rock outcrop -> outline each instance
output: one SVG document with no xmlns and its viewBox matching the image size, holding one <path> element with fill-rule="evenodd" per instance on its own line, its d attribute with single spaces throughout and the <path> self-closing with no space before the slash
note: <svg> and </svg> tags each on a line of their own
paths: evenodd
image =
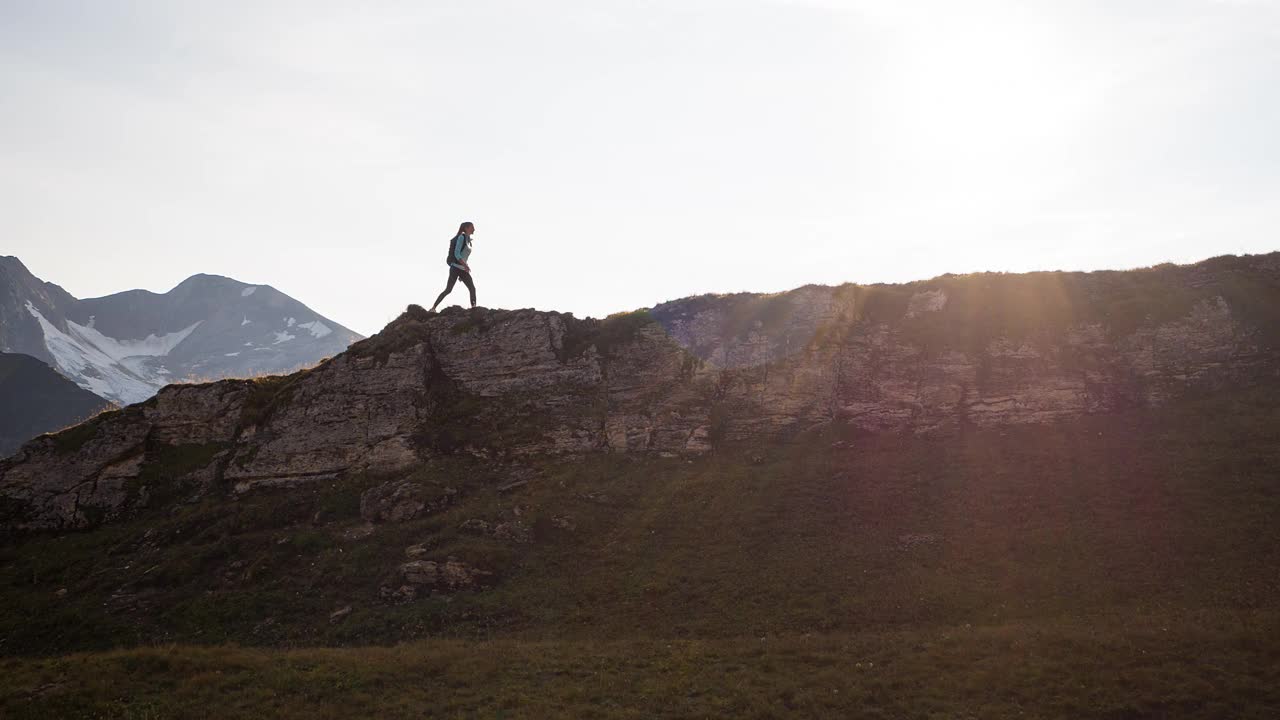
<svg viewBox="0 0 1280 720">
<path fill-rule="evenodd" d="M 780 295 L 703 296 L 597 321 L 535 310 L 449 310 L 437 315 L 413 306 L 382 332 L 311 369 L 283 377 L 171 386 L 149 400 L 53 436 L 38 437 L 0 466 L 0 519 L 8 529 L 88 527 L 165 497 L 210 492 L 244 493 L 366 473 L 388 476 L 388 483 L 361 500 L 366 519 L 380 523 L 414 515 L 447 500 L 396 481 L 397 475 L 435 456 L 466 453 L 499 461 L 530 455 L 605 452 L 696 454 L 733 443 L 770 441 L 833 422 L 873 432 L 946 432 L 972 425 L 1040 423 L 1128 407 L 1157 405 L 1185 392 L 1277 377 L 1276 307 L 1280 307 L 1280 253 L 1121 273 L 948 276 L 905 286 L 806 287 Z"/>
<path fill-rule="evenodd" d="M 448 487 L 434 493 L 421 484 L 408 481 L 391 481 L 369 489 L 361 495 L 360 504 L 361 515 L 364 520 L 375 523 L 386 522 L 403 522 L 447 506 L 452 503 L 458 494 L 456 489 Z"/>
</svg>

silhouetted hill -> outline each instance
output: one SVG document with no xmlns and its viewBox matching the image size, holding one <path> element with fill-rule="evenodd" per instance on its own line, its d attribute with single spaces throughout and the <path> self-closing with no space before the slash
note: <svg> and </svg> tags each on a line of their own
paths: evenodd
<svg viewBox="0 0 1280 720">
<path fill-rule="evenodd" d="M 78 423 L 115 406 L 99 397 L 81 389 L 38 359 L 26 355 L 11 353 L 0 353 L 0 423 L 0 457 L 8 456 L 23 443 L 40 434 L 58 430 Z"/>
</svg>

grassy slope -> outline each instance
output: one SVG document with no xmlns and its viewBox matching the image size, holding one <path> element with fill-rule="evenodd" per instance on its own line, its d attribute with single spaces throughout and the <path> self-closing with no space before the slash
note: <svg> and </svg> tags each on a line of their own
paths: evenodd
<svg viewBox="0 0 1280 720">
<path fill-rule="evenodd" d="M 1139 617 L 1108 623 L 1009 623 L 983 626 L 769 638 L 688 640 L 633 637 L 600 641 L 429 640 L 392 648 L 269 650 L 234 647 L 161 647 L 46 659 L 3 661 L 5 695 L 0 707 L 8 718 L 82 717 L 105 718 L 214 717 L 218 718 L 481 717 L 528 718 L 774 717 L 965 718 L 1020 717 L 1176 718 L 1272 718 L 1280 702 L 1280 662 L 1274 623 L 1269 633 L 1167 617 Z"/>
<path fill-rule="evenodd" d="M 0 648 L 9 655 L 0 685 L 0 715 L 13 716 L 151 717 L 195 713 L 221 697 L 220 718 L 292 712 L 300 718 L 358 714 L 539 717 L 558 707 L 573 715 L 608 717 L 716 715 L 776 716 L 793 707 L 817 714 L 836 708 L 887 717 L 1030 715 L 1116 717 L 1263 715 L 1280 707 L 1279 597 L 1280 407 L 1262 391 L 1185 402 L 1166 410 L 1039 427 L 974 430 L 946 438 L 810 436 L 791 446 L 725 453 L 696 461 L 604 457 L 542 464 L 543 477 L 512 493 L 495 491 L 506 475 L 457 458 L 419 471 L 423 483 L 461 488 L 464 500 L 445 512 L 351 540 L 343 534 L 358 523 L 358 492 L 375 479 L 163 510 L 91 533 L 36 538 L 0 549 Z M 411 543 L 499 572 L 493 588 L 397 606 L 375 596 Z M 525 546 L 460 531 L 465 519 L 516 520 L 515 506 L 536 540 Z M 348 603 L 355 609 L 344 622 L 329 624 L 328 613 Z M 336 644 L 343 649 L 281 649 Z M 30 656 L 94 650 L 88 655 Z"/>
</svg>

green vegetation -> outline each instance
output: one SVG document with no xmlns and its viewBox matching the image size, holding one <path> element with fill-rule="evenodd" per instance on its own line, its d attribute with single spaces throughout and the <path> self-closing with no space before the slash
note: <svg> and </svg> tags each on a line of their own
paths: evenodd
<svg viewBox="0 0 1280 720">
<path fill-rule="evenodd" d="M 407 307 L 406 311 L 377 334 L 351 345 L 344 354 L 348 357 L 355 359 L 372 357 L 377 365 L 384 365 L 392 352 L 409 347 L 418 342 L 425 342 L 429 339 L 428 324 L 434 315 L 417 304 L 412 304 Z"/>
<path fill-rule="evenodd" d="M 831 429 L 775 447 L 732 448 L 695 461 L 603 455 L 577 459 L 528 459 L 518 468 L 459 455 L 438 458 L 405 477 L 434 497 L 454 488 L 457 500 L 409 521 L 361 531 L 359 495 L 390 478 L 364 476 L 230 499 L 151 505 L 135 518 L 90 532 L 35 536 L 0 546 L 0 653 L 7 654 L 0 689 L 3 716 L 152 717 L 200 713 L 217 697 L 220 716 L 692 716 L 867 715 L 871 716 L 1266 717 L 1280 707 L 1280 588 L 1274 580 L 1279 557 L 1280 406 L 1261 390 L 1190 398 L 1164 410 L 1095 417 L 1049 426 L 972 429 L 944 437 L 846 435 Z M 400 602 L 383 600 L 378 589 L 398 586 L 405 547 L 422 544 L 430 559 L 456 558 L 496 574 L 485 588 Z M 175 448 L 162 464 L 175 475 L 212 457 L 215 446 Z M 525 528 L 529 543 L 491 531 L 501 524 Z M 349 604 L 351 615 L 331 624 L 329 614 Z M 508 489 L 513 474 L 530 482 Z M 490 530 L 462 526 L 481 519 Z"/>
<path fill-rule="evenodd" d="M 613 314 L 601 320 L 576 320 L 570 316 L 566 318 L 566 332 L 562 342 L 562 354 L 564 358 L 580 357 L 590 347 L 594 346 L 600 355 L 610 355 L 618 348 L 634 340 L 638 331 L 644 327 L 656 322 L 649 309 L 640 309 L 633 311 Z"/>
<path fill-rule="evenodd" d="M 998 337 L 1040 342 L 1058 341 L 1070 326 L 1097 322 L 1114 338 L 1130 334 L 1141 327 L 1183 319 L 1198 301 L 1209 299 L 1219 292 L 1215 287 L 1193 288 L 1175 278 L 1185 270 L 1170 266 L 1139 271 L 1082 273 L 1043 272 L 1022 274 L 988 273 L 960 276 L 948 275 L 926 282 L 901 285 L 849 286 L 861 321 L 896 324 L 915 343 L 929 350 L 955 349 L 974 354 Z M 919 313 L 910 319 L 906 317 L 913 294 L 936 289 L 946 293 L 946 306 L 939 311 Z"/>
<path fill-rule="evenodd" d="M 868 325 L 888 324 L 910 342 L 931 355 L 952 349 L 976 355 L 998 337 L 1044 345 L 1057 344 L 1071 326 L 1097 324 L 1112 340 L 1129 335 L 1142 328 L 1184 320 L 1198 304 L 1224 298 L 1235 317 L 1258 332 L 1258 339 L 1266 348 L 1280 348 L 1280 307 L 1270 300 L 1280 291 L 1280 279 L 1255 258 L 1224 257 L 1185 267 L 1166 265 L 1130 271 L 1005 273 L 945 275 L 930 280 L 898 285 L 845 285 L 831 289 L 838 301 L 853 313 L 818 328 L 812 338 L 787 338 L 790 345 L 798 341 L 823 345 L 844 341 Z M 792 317 L 805 307 L 796 297 L 804 288 L 774 295 L 710 295 L 680 300 L 655 309 L 664 323 L 691 317 L 713 307 L 721 313 L 720 339 L 741 339 L 753 331 L 779 340 L 791 332 Z M 907 316 L 914 295 L 941 290 L 947 297 L 943 308 Z"/>
<path fill-rule="evenodd" d="M 123 410 L 107 410 L 90 419 L 54 434 L 54 452 L 60 455 L 69 455 L 75 453 L 96 436 L 103 422 L 116 414 L 126 412 Z"/>
<path fill-rule="evenodd" d="M 728 338 L 743 339 L 752 331 L 773 335 L 783 332 L 795 309 L 794 305 L 789 301 L 788 294 L 756 295 L 746 294 L 732 296 L 723 333 Z"/>
<path fill-rule="evenodd" d="M 244 426 L 258 425 L 266 419 L 277 395 L 286 382 L 286 376 L 266 376 L 248 381 L 249 393 L 242 408 L 241 423 Z"/>
<path fill-rule="evenodd" d="M 605 356 L 611 354 L 615 348 L 634 341 L 639 330 L 656 322 L 648 308 L 634 311 L 619 313 L 609 316 L 601 321 L 591 342 L 596 346 L 598 352 Z"/>
<path fill-rule="evenodd" d="M 143 477 L 163 482 L 178 478 L 208 466 L 217 454 L 228 448 L 227 443 L 206 443 L 202 444 L 162 445 L 150 459 L 143 471 Z"/>
<path fill-rule="evenodd" d="M 262 424 L 268 421 L 277 408 L 287 405 L 292 399 L 299 382 L 316 368 L 308 368 L 286 375 L 264 376 L 242 381 L 224 381 L 228 382 L 242 382 L 248 385 L 249 392 L 241 413 L 240 426 L 243 428 Z"/>
<path fill-rule="evenodd" d="M 1229 305 L 1233 314 L 1248 326 L 1256 328 L 1259 334 L 1258 338 L 1263 346 L 1272 349 L 1280 349 L 1280 307 L 1273 300 L 1280 292 L 1280 279 L 1273 277 L 1269 278 L 1256 273 L 1239 273 L 1223 280 L 1219 286 L 1222 295 Z"/>
<path fill-rule="evenodd" d="M 100 427 L 100 422 L 88 421 L 54 434 L 54 451 L 59 455 L 69 455 L 79 450 L 96 435 Z"/>
<path fill-rule="evenodd" d="M 1280 660 L 1274 623 L 1268 633 L 1250 632 L 1220 618 L 1152 616 L 1125 623 L 1109 618 L 1086 623 L 1014 623 L 831 635 L 700 640 L 639 637 L 598 642 L 495 640 L 481 641 L 433 640 L 392 648 L 268 651 L 237 647 L 162 647 L 6 663 L 0 712 L 13 719 L 56 717 L 132 718 L 215 716 L 221 718 L 477 717 L 524 718 L 846 717 L 1271 718 L 1280 701 Z"/>
<path fill-rule="evenodd" d="M 683 299 L 662 308 L 661 319 L 665 322 L 690 318 L 706 310 L 714 308 L 723 312 L 719 335 L 724 339 L 744 339 L 751 331 L 776 336 L 784 332 L 796 309 L 792 300 L 793 292 L 763 295 L 748 293 L 721 295 L 711 294 Z"/>
<path fill-rule="evenodd" d="M 459 335 L 468 333 L 474 331 L 482 333 L 489 329 L 489 318 L 484 314 L 474 311 L 465 314 L 460 321 L 450 326 L 449 331 L 450 335 Z"/>
<path fill-rule="evenodd" d="M 208 443 L 204 444 L 161 445 L 147 457 L 147 461 L 132 488 L 134 493 L 146 491 L 149 504 L 164 506 L 180 498 L 182 493 L 193 489 L 178 481 L 185 476 L 209 466 L 217 455 L 230 447 L 228 443 Z"/>
</svg>

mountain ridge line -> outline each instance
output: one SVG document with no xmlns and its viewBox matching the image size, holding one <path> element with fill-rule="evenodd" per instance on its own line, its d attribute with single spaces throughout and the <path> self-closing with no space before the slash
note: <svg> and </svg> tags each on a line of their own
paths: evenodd
<svg viewBox="0 0 1280 720">
<path fill-rule="evenodd" d="M 725 445 L 774 441 L 834 422 L 864 432 L 949 433 L 972 427 L 1044 423 L 1135 407 L 1153 407 L 1188 393 L 1268 382 L 1280 372 L 1275 332 L 1280 320 L 1280 253 L 1126 272 L 944 276 L 902 286 L 807 286 L 775 295 L 703 295 L 597 320 L 538 310 L 447 309 L 435 314 L 413 305 L 381 331 L 312 368 L 289 375 L 165 387 L 156 397 L 52 436 L 37 438 L 0 466 L 0 497 L 6 500 L 5 526 L 14 529 L 91 527 L 140 507 L 163 486 L 165 493 L 245 493 L 370 472 L 395 475 L 433 458 L 458 454 L 501 460 L 600 452 L 695 456 Z"/>
</svg>

